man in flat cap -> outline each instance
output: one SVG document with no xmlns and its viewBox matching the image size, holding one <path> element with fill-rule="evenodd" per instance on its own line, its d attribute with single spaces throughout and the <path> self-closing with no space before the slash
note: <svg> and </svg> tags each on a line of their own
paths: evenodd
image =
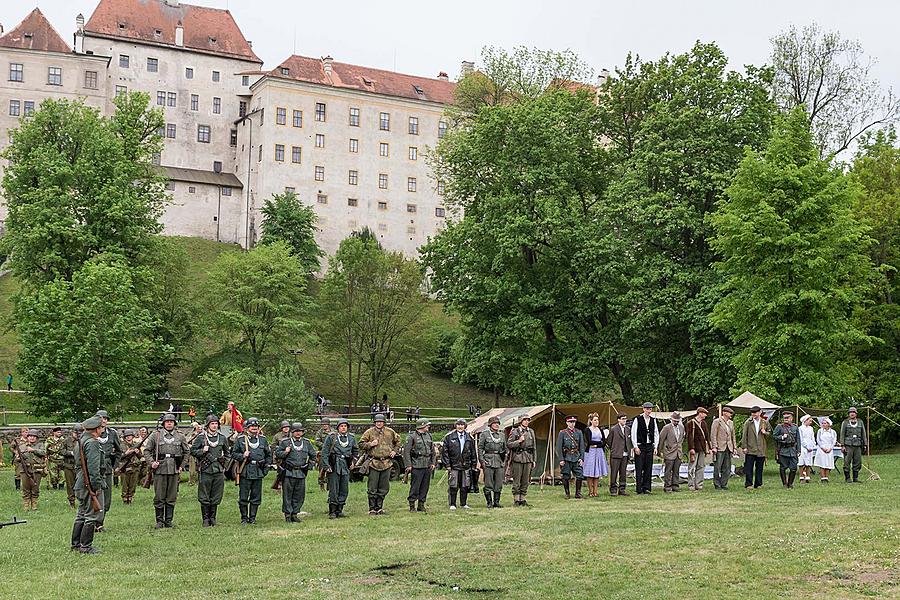
<svg viewBox="0 0 900 600">
<path fill-rule="evenodd" d="M 500 429 L 501 422 L 497 416 L 491 416 L 488 422 L 488 428 L 479 435 L 477 446 L 479 459 L 484 477 L 484 492 L 487 508 L 501 508 L 499 502 L 505 474 L 506 459 L 508 451 L 504 434 Z"/>
<path fill-rule="evenodd" d="M 652 416 L 653 405 L 650 401 L 642 404 L 642 414 L 636 417 L 631 426 L 631 435 L 635 458 L 636 494 L 650 494 L 652 487 L 653 458 L 657 451 L 659 436 L 659 431 L 655 420 Z"/>
<path fill-rule="evenodd" d="M 363 433 L 359 441 L 359 449 L 369 457 L 368 481 L 367 485 L 370 515 L 381 515 L 385 514 L 383 507 L 385 497 L 389 492 L 391 471 L 394 463 L 393 459 L 400 451 L 400 436 L 392 429 L 385 425 L 385 416 L 381 413 L 377 413 L 374 418 L 374 425 Z"/>
<path fill-rule="evenodd" d="M 301 422 L 295 422 L 290 427 L 290 436 L 281 440 L 275 452 L 276 458 L 281 461 L 284 477 L 282 496 L 282 510 L 286 522 L 295 523 L 301 521 L 298 517 L 305 501 L 307 472 L 316 462 L 318 454 L 311 441 L 304 437 L 305 427 Z"/>
<path fill-rule="evenodd" d="M 626 486 L 627 466 L 629 458 L 633 448 L 630 428 L 627 424 L 627 415 L 620 412 L 617 416 L 617 423 L 610 428 L 607 442 L 609 451 L 610 473 L 609 492 L 611 496 L 627 496 Z"/>
<path fill-rule="evenodd" d="M 857 407 L 849 407 L 848 412 L 848 418 L 842 423 L 839 434 L 838 441 L 842 448 L 844 459 L 843 469 L 846 483 L 851 483 L 851 474 L 853 483 L 859 483 L 858 475 L 862 465 L 862 456 L 866 449 L 868 441 L 866 429 L 862 421 L 858 419 Z"/>
<path fill-rule="evenodd" d="M 763 469 L 766 457 L 766 439 L 770 434 L 768 423 L 762 418 L 760 406 L 752 406 L 751 411 L 751 417 L 744 423 L 741 446 L 745 456 L 744 468 L 745 472 L 745 489 L 757 489 L 763 485 Z"/>
<path fill-rule="evenodd" d="M 71 538 L 71 550 L 87 554 L 94 554 L 99 552 L 92 544 L 96 528 L 103 520 L 103 497 L 107 483 L 102 474 L 103 453 L 98 440 L 101 433 L 101 421 L 99 417 L 94 416 L 81 423 L 84 431 L 75 450 L 76 481 L 74 486 L 75 494 L 79 502 Z"/>
<path fill-rule="evenodd" d="M 680 488 L 680 467 L 682 462 L 683 444 L 685 437 L 685 429 L 681 422 L 681 415 L 676 411 L 671 414 L 670 422 L 664 426 L 659 435 L 659 452 L 662 456 L 664 463 L 664 493 L 678 492 Z"/>
<path fill-rule="evenodd" d="M 104 508 L 103 519 L 95 529 L 99 532 L 105 531 L 105 518 L 110 510 L 113 485 L 114 468 L 123 454 L 123 450 L 118 433 L 114 428 L 109 427 L 109 416 L 106 410 L 101 409 L 94 414 L 101 420 L 101 434 L 98 440 L 103 451 L 103 459 L 102 468 L 108 491 L 104 495 Z"/>
<path fill-rule="evenodd" d="M 737 448 L 734 424 L 732 420 L 734 412 L 732 408 L 726 406 L 721 409 L 721 416 L 715 419 L 712 424 L 710 436 L 714 465 L 714 474 L 713 481 L 715 489 L 726 490 L 731 472 L 732 457 Z"/>
<path fill-rule="evenodd" d="M 583 484 L 583 469 L 585 450 L 585 444 L 582 432 L 576 428 L 577 418 L 569 415 L 566 419 L 566 428 L 559 432 L 556 444 L 556 451 L 558 456 L 560 471 L 562 476 L 565 498 L 570 499 L 570 480 L 574 475 L 576 482 L 576 488 L 575 499 L 582 499 L 581 489 Z"/>
<path fill-rule="evenodd" d="M 461 418 L 455 422 L 455 430 L 448 433 L 443 440 L 441 455 L 441 462 L 447 471 L 449 508 L 453 510 L 457 510 L 457 492 L 461 507 L 466 510 L 470 508 L 466 502 L 471 484 L 471 472 L 476 463 L 476 452 L 474 440 L 466 430 L 466 420 Z"/>
<path fill-rule="evenodd" d="M 793 413 L 789 409 L 782 412 L 782 423 L 776 426 L 773 432 L 773 438 L 776 444 L 776 456 L 783 486 L 792 490 L 798 467 L 798 462 L 801 449 L 799 429 L 793 422 Z"/>
<path fill-rule="evenodd" d="M 144 455 L 150 463 L 150 467 L 153 472 L 154 502 L 157 529 L 173 527 L 174 510 L 180 481 L 180 469 L 184 459 L 189 455 L 190 449 L 185 436 L 176 427 L 176 416 L 172 413 L 165 413 L 162 417 L 162 429 L 158 429 L 144 445 Z"/>
<path fill-rule="evenodd" d="M 526 498 L 531 479 L 531 475 L 535 465 L 536 440 L 534 432 L 529 426 L 531 418 L 527 415 L 523 415 L 519 420 L 518 424 L 512 428 L 507 439 L 507 447 L 512 453 L 510 458 L 512 481 L 512 489 L 515 506 L 528 506 Z"/>
<path fill-rule="evenodd" d="M 420 419 L 416 424 L 416 429 L 408 436 L 403 449 L 403 454 L 406 473 L 411 474 L 410 488 L 408 498 L 407 497 L 410 512 L 427 512 L 426 503 L 433 471 L 436 465 L 436 452 L 430 430 L 431 422 L 426 419 Z"/>
<path fill-rule="evenodd" d="M 688 470 L 688 488 L 692 491 L 699 491 L 703 489 L 704 472 L 708 456 L 711 452 L 710 443 L 710 434 L 706 419 L 709 411 L 701 405 L 697 410 L 695 416 L 688 421 L 685 427 L 685 436 L 687 441 L 689 465 Z"/>
</svg>

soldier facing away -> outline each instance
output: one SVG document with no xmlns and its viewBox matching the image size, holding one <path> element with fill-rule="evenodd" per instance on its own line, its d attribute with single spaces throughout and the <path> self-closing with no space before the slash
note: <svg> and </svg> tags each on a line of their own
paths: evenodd
<svg viewBox="0 0 900 600">
<path fill-rule="evenodd" d="M 436 465 L 436 452 L 430 430 L 431 423 L 426 419 L 420 419 L 416 424 L 416 430 L 409 434 L 403 452 L 406 473 L 412 476 L 408 498 L 410 512 L 427 512 L 426 503 L 432 475 Z"/>
<path fill-rule="evenodd" d="M 518 425 L 511 430 L 507 440 L 507 447 L 512 452 L 511 459 L 512 483 L 515 506 L 528 506 L 526 499 L 532 471 L 535 465 L 535 436 L 533 430 L 529 429 L 530 419 L 527 415 L 521 418 Z"/>
<path fill-rule="evenodd" d="M 284 471 L 284 479 L 282 495 L 282 510 L 286 522 L 299 522 L 298 516 L 305 500 L 305 490 L 307 472 L 316 464 L 317 452 L 310 441 L 304 437 L 305 429 L 302 423 L 297 422 L 290 426 L 291 433 L 290 437 L 282 439 L 275 452 L 276 458 L 280 460 Z"/>
<path fill-rule="evenodd" d="M 103 519 L 97 527 L 98 532 L 104 532 L 105 517 L 110 510 L 113 484 L 113 472 L 114 468 L 122 454 L 122 448 L 118 434 L 116 430 L 108 426 L 109 418 L 107 411 L 101 409 L 97 411 L 96 416 L 101 420 L 101 434 L 98 440 L 103 451 L 103 461 L 102 465 L 103 475 L 107 484 L 106 488 L 108 491 L 104 495 L 104 506 Z"/>
<path fill-rule="evenodd" d="M 232 458 L 239 463 L 239 507 L 242 525 L 255 524 L 257 512 L 262 500 L 262 482 L 267 474 L 272 462 L 271 450 L 265 437 L 260 434 L 260 425 L 257 418 L 249 418 L 244 423 L 245 428 L 243 434 L 237 437 L 232 450 Z"/>
<path fill-rule="evenodd" d="M 479 435 L 478 444 L 478 454 L 484 478 L 484 494 L 488 508 L 502 508 L 499 502 L 502 489 L 505 472 L 506 459 L 508 451 L 504 434 L 500 429 L 500 419 L 494 415 L 488 422 L 488 429 Z"/>
<path fill-rule="evenodd" d="M 87 554 L 93 554 L 100 552 L 92 545 L 96 528 L 103 520 L 103 498 L 106 482 L 102 475 L 103 452 L 98 439 L 101 433 L 101 419 L 95 416 L 88 419 L 82 423 L 84 432 L 81 436 L 75 452 L 76 480 L 74 488 L 79 503 L 71 537 L 71 550 Z"/>
<path fill-rule="evenodd" d="M 46 451 L 43 443 L 38 441 L 39 432 L 35 429 L 29 429 L 26 435 L 25 441 L 17 440 L 16 457 L 16 465 L 21 483 L 23 502 L 23 507 L 25 511 L 37 510 L 41 478 L 45 471 Z"/>
<path fill-rule="evenodd" d="M 332 432 L 326 439 L 320 457 L 320 468 L 328 474 L 328 483 L 329 519 L 344 518 L 343 509 L 347 500 L 350 474 L 349 467 L 358 456 L 359 448 L 354 436 L 349 431 L 349 423 L 347 419 L 341 419 L 338 423 L 337 432 Z"/>
<path fill-rule="evenodd" d="M 76 454 L 78 446 L 78 442 L 84 430 L 81 424 L 77 424 L 69 435 L 65 436 L 62 450 L 63 460 L 63 470 L 68 500 L 70 507 L 75 508 L 75 503 L 76 497 L 74 492 L 74 488 L 76 476 Z"/>
<path fill-rule="evenodd" d="M 156 516 L 156 529 L 173 527 L 174 510 L 180 481 L 180 467 L 189 450 L 185 436 L 176 429 L 175 414 L 167 413 L 162 416 L 163 428 L 156 431 L 144 445 L 144 455 L 150 463 L 150 467 L 153 473 L 154 501 Z"/>
<path fill-rule="evenodd" d="M 384 500 L 389 491 L 390 476 L 393 465 L 393 459 L 400 450 L 400 436 L 392 429 L 385 426 L 385 416 L 380 413 L 375 415 L 374 426 L 363 433 L 359 441 L 359 448 L 366 453 L 370 460 L 368 474 L 369 515 L 381 515 L 385 514 L 383 507 Z"/>
<path fill-rule="evenodd" d="M 222 500 L 224 489 L 224 467 L 227 450 L 227 439 L 219 432 L 220 422 L 217 416 L 213 414 L 207 416 L 204 430 L 194 438 L 190 454 L 198 461 L 197 469 L 199 474 L 198 491 L 198 499 L 201 509 L 202 523 L 204 527 L 215 526 L 217 509 Z"/>
</svg>

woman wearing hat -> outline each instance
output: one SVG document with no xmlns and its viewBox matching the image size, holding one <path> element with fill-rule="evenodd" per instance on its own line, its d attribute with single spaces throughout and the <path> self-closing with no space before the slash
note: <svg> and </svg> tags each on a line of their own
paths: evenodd
<svg viewBox="0 0 900 600">
<path fill-rule="evenodd" d="M 820 474 L 821 482 L 826 484 L 829 480 L 828 477 L 830 472 L 834 467 L 834 455 L 833 451 L 837 444 L 837 434 L 833 428 L 830 418 L 826 417 L 822 421 L 822 426 L 818 432 L 816 438 L 817 449 L 815 455 L 813 464 L 821 469 Z"/>
<path fill-rule="evenodd" d="M 810 476 L 817 448 L 816 435 L 812 425 L 813 418 L 809 415 L 804 415 L 800 420 L 799 432 L 801 449 L 798 462 L 799 466 L 800 482 L 810 483 Z"/>
<path fill-rule="evenodd" d="M 604 451 L 606 440 L 604 433 L 600 426 L 600 419 L 597 411 L 588 415 L 588 426 L 584 432 L 586 438 L 587 450 L 585 455 L 583 471 L 588 484 L 588 497 L 595 497 L 599 495 L 598 491 L 599 479 L 607 476 L 609 472 Z"/>
</svg>

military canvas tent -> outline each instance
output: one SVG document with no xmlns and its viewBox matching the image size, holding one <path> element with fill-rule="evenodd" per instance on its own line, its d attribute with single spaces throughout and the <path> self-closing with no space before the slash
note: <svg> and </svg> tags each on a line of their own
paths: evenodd
<svg viewBox="0 0 900 600">
<path fill-rule="evenodd" d="M 766 411 L 771 411 L 778 410 L 779 406 L 766 401 L 748 391 L 746 391 L 725 405 L 733 409 L 736 413 L 745 414 L 749 414 L 752 407 L 757 406 Z"/>
</svg>

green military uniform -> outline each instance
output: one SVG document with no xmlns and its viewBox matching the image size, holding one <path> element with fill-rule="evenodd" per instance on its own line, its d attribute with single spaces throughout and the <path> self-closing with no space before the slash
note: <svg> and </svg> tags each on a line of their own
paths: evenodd
<svg viewBox="0 0 900 600">
<path fill-rule="evenodd" d="M 393 458 L 400 450 L 400 437 L 393 429 L 386 427 L 379 429 L 373 426 L 363 433 L 359 441 L 359 448 L 365 452 L 370 460 L 368 472 L 368 484 L 369 514 L 384 514 L 383 506 L 384 500 L 389 491 L 390 476 L 393 465 Z M 376 423 L 385 421 L 385 417 L 378 413 L 375 417 Z"/>
<path fill-rule="evenodd" d="M 331 432 L 330 421 L 329 417 L 322 417 L 320 424 L 321 426 L 315 437 L 315 445 L 318 451 L 321 453 L 324 447 L 325 441 Z M 327 471 L 323 469 L 319 469 L 318 481 L 320 489 L 324 491 L 326 489 L 327 479 Z"/>
<path fill-rule="evenodd" d="M 568 500 L 570 496 L 570 480 L 574 476 L 576 480 L 576 491 L 575 498 L 582 499 L 581 491 L 583 483 L 583 464 L 586 448 L 584 437 L 581 431 L 574 428 L 575 417 L 567 417 L 567 428 L 559 432 L 556 447 L 556 452 L 559 460 L 565 495 Z M 573 423 L 573 429 L 569 429 L 568 423 Z"/>
<path fill-rule="evenodd" d="M 340 419 L 338 426 L 338 431 L 332 433 L 326 438 L 320 456 L 320 469 L 328 473 L 328 483 L 329 519 L 344 517 L 343 508 L 347 500 L 350 474 L 349 467 L 357 457 L 359 452 L 359 447 L 353 435 L 349 433 L 349 422 L 345 419 Z M 346 433 L 341 433 L 339 428 L 345 424 L 347 428 Z"/>
<path fill-rule="evenodd" d="M 417 422 L 416 431 L 411 432 L 408 437 L 403 449 L 404 464 L 411 473 L 410 489 L 408 497 L 410 511 L 427 512 L 426 503 L 433 471 L 436 465 L 436 451 L 431 434 L 423 430 L 431 424 L 428 420 L 422 419 Z"/>
<path fill-rule="evenodd" d="M 310 441 L 302 436 L 304 429 L 302 423 L 294 423 L 291 427 L 291 436 L 284 438 L 279 444 L 275 452 L 275 456 L 282 464 L 284 475 L 282 510 L 287 522 L 299 522 L 298 515 L 305 500 L 305 489 L 307 472 L 316 462 L 317 452 Z M 294 436 L 295 432 L 300 433 L 299 437 Z"/>
<path fill-rule="evenodd" d="M 41 478 L 46 469 L 46 452 L 44 443 L 37 441 L 38 430 L 29 430 L 25 441 L 18 440 L 16 451 L 16 466 L 21 482 L 24 511 L 37 510 Z"/>
<path fill-rule="evenodd" d="M 199 481 L 198 486 L 198 498 L 201 508 L 202 522 L 203 526 L 215 526 L 217 509 L 222 500 L 224 491 L 224 464 L 228 453 L 227 440 L 221 433 L 208 431 L 210 423 L 218 423 L 218 419 L 215 415 L 211 415 L 207 418 L 206 429 L 195 437 L 191 450 L 191 454 L 198 462 Z"/>
<path fill-rule="evenodd" d="M 100 419 L 94 416 L 82 423 L 84 431 L 75 450 L 76 479 L 74 489 L 79 502 L 71 539 L 71 548 L 90 555 L 98 551 L 92 547 L 95 529 L 103 522 L 103 498 L 106 482 L 102 475 L 103 451 L 95 435 L 100 426 Z M 96 507 L 93 503 L 96 498 Z"/>
<path fill-rule="evenodd" d="M 52 435 L 46 440 L 47 464 L 47 489 L 62 489 L 64 478 L 64 458 L 63 454 L 65 442 L 65 438 L 61 433 L 61 428 L 54 426 Z"/>
<path fill-rule="evenodd" d="M 271 489 L 280 490 L 283 482 L 284 476 L 281 466 L 281 462 L 277 457 L 277 453 L 276 452 L 282 441 L 290 437 L 290 430 L 291 424 L 287 421 L 282 421 L 280 430 L 274 434 L 270 447 L 274 460 L 277 475 L 272 487 Z"/>
<path fill-rule="evenodd" d="M 124 433 L 124 443 L 126 450 L 119 464 L 117 471 L 120 477 L 121 493 L 122 500 L 126 504 L 131 504 L 136 491 L 140 469 L 140 458 L 142 454 L 141 440 L 135 439 L 133 430 L 126 430 Z M 126 438 L 132 437 L 130 443 Z"/>
<path fill-rule="evenodd" d="M 495 423 L 499 424 L 500 420 L 496 417 L 491 417 L 488 429 L 480 433 L 478 441 L 478 454 L 484 476 L 484 484 L 483 489 L 488 508 L 501 508 L 499 501 L 505 475 L 506 457 L 508 451 L 504 434 L 499 429 L 495 431 L 489 426 Z"/>
<path fill-rule="evenodd" d="M 63 462 L 63 470 L 68 500 L 71 507 L 75 508 L 75 498 L 74 488 L 76 473 L 76 454 L 78 446 L 78 440 L 83 432 L 83 428 L 79 425 L 76 425 L 72 432 L 64 437 L 64 441 L 62 450 Z"/>
<path fill-rule="evenodd" d="M 239 490 L 239 508 L 241 515 L 242 524 L 255 524 L 257 512 L 262 499 L 262 481 L 267 474 L 272 462 L 272 456 L 271 449 L 265 437 L 261 435 L 250 435 L 247 431 L 249 427 L 259 425 L 258 419 L 251 418 L 244 422 L 244 433 L 238 436 L 233 446 L 232 455 L 233 459 L 243 465 L 240 475 Z M 245 450 L 250 452 L 245 459 L 244 454 Z"/>
<path fill-rule="evenodd" d="M 113 475 L 114 467 L 118 462 L 123 452 L 119 436 L 116 430 L 107 426 L 98 439 L 104 454 L 102 466 L 103 474 L 107 484 L 107 491 L 104 495 L 104 520 L 110 509 L 113 485 Z M 96 415 L 97 417 L 108 419 L 108 414 L 103 410 L 99 410 Z M 101 522 L 97 530 L 103 531 L 103 523 Z"/>
<path fill-rule="evenodd" d="M 176 503 L 180 478 L 180 468 L 183 461 L 190 451 L 185 436 L 174 427 L 176 422 L 173 414 L 168 413 L 163 416 L 163 428 L 153 433 L 144 445 L 144 455 L 150 463 L 153 470 L 154 504 L 156 515 L 156 528 L 173 527 L 174 508 Z M 172 430 L 165 429 L 165 424 L 171 422 L 173 426 Z M 152 462 L 158 464 L 154 470 Z"/>
<path fill-rule="evenodd" d="M 853 482 L 858 482 L 858 474 L 862 466 L 862 456 L 867 445 L 867 433 L 863 422 L 856 418 L 856 409 L 852 407 L 848 411 L 854 415 L 843 422 L 840 429 L 838 440 L 842 448 L 844 462 L 843 469 L 846 482 L 851 482 L 851 472 Z"/>
<path fill-rule="evenodd" d="M 514 504 L 519 507 L 528 505 L 525 499 L 530 483 L 532 470 L 535 463 L 535 436 L 533 430 L 520 424 L 511 430 L 507 440 L 507 447 L 511 452 L 511 459 L 512 483 L 514 498 Z"/>
<path fill-rule="evenodd" d="M 142 452 L 138 460 L 140 465 L 138 476 L 138 481 L 143 482 L 145 481 L 150 473 L 150 463 L 146 458 Z M 151 436 L 148 431 L 143 427 L 139 429 L 138 437 L 142 443 Z M 142 438 L 140 429 L 143 429 L 146 435 Z M 142 448 L 146 445 L 145 443 Z"/>
</svg>

